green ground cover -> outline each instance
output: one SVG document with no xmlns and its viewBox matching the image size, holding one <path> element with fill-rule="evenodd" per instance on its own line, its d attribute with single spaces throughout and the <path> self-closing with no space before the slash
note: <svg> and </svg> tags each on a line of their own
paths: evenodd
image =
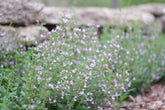
<svg viewBox="0 0 165 110">
<path fill-rule="evenodd" d="M 98 25 L 89 24 L 88 27 L 84 26 L 80 28 L 76 24 L 74 20 L 69 20 L 63 17 L 62 23 L 49 33 L 49 40 L 39 43 L 35 43 L 36 46 L 27 48 L 20 46 L 15 55 L 11 54 L 7 55 L 2 54 L 8 49 L 0 49 L 0 77 L 0 108 L 6 110 L 29 110 L 27 109 L 44 110 L 46 109 L 51 110 L 68 110 L 66 109 L 76 110 L 101 109 L 106 106 L 114 106 L 114 102 L 122 103 L 130 91 L 135 93 L 141 89 L 139 88 L 147 87 L 152 83 L 157 81 L 164 77 L 165 71 L 165 35 L 157 36 L 154 27 L 149 29 L 140 26 L 134 22 L 134 26 L 130 27 L 125 31 L 124 27 L 120 26 L 110 29 L 105 25 L 103 30 L 103 34 L 98 39 L 97 32 Z"/>
<path fill-rule="evenodd" d="M 54 6 L 74 6 L 87 7 L 91 6 L 98 7 L 113 7 L 113 4 L 112 0 L 60 0 L 62 1 L 56 0 L 40 0 L 43 2 L 47 5 Z M 128 6 L 137 5 L 138 5 L 146 3 L 165 3 L 165 1 L 163 0 L 118 0 L 118 1 L 120 8 Z"/>
</svg>

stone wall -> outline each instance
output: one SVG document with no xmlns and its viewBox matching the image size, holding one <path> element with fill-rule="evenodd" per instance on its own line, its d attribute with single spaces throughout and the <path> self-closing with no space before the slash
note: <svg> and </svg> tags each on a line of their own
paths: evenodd
<svg viewBox="0 0 165 110">
<path fill-rule="evenodd" d="M 102 26 L 106 23 L 111 27 L 117 26 L 118 25 L 129 26 L 131 25 L 130 21 L 139 21 L 142 25 L 144 24 L 149 26 L 152 25 L 156 20 L 157 22 L 157 31 L 159 34 L 162 33 L 163 29 L 165 29 L 165 4 L 157 4 L 159 3 L 151 4 L 146 4 L 138 6 L 134 6 L 126 8 L 121 9 L 99 8 L 94 7 L 80 8 L 53 7 L 46 7 L 41 3 L 36 2 L 33 0 L 0 0 L 0 42 L 1 48 L 6 48 L 17 47 L 20 45 L 32 45 L 36 42 L 40 42 L 46 39 L 47 39 L 48 33 L 49 33 L 47 28 L 51 29 L 50 26 L 54 26 L 59 24 L 62 17 L 65 16 L 76 16 L 77 21 L 79 25 L 98 24 Z M 47 24 L 45 27 L 37 25 L 41 21 Z M 5 46 L 6 42 L 11 42 L 10 45 L 6 45 Z M 12 37 L 14 38 L 9 37 L 12 36 L 17 36 L 17 38 Z M 12 22 L 12 27 L 9 27 L 9 23 L 11 25 Z M 19 42 L 14 42 L 15 39 Z M 45 30 L 43 31 L 40 30 Z"/>
</svg>

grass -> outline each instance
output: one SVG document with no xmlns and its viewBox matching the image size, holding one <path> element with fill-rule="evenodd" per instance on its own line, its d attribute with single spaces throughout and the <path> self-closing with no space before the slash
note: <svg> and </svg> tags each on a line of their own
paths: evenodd
<svg viewBox="0 0 165 110">
<path fill-rule="evenodd" d="M 6 55 L 4 54 L 7 49 L 0 49 L 1 54 L 0 55 L 1 62 L 0 63 L 0 108 L 6 110 L 10 109 L 15 110 L 19 109 L 24 110 L 32 109 L 39 110 L 64 110 L 68 109 L 75 110 L 101 109 L 105 107 L 114 107 L 116 102 L 121 104 L 130 91 L 135 92 L 139 91 L 140 89 L 148 86 L 152 83 L 157 81 L 163 77 L 165 72 L 165 43 L 165 35 L 157 36 L 154 30 L 154 26 L 148 30 L 147 27 L 143 27 L 144 29 L 138 24 L 128 28 L 125 33 L 122 26 L 110 29 L 105 24 L 100 40 L 97 35 L 97 29 L 99 25 L 90 24 L 86 26 L 79 28 L 75 21 L 69 18 L 63 18 L 61 24 L 49 33 L 49 39 L 41 43 L 35 42 L 36 47 L 30 47 L 26 48 L 21 45 L 15 54 L 10 54 Z"/>
<path fill-rule="evenodd" d="M 43 2 L 47 5 L 56 6 L 71 6 L 86 7 L 92 6 L 97 7 L 108 7 L 112 8 L 113 7 L 113 3 L 112 0 L 65 0 L 61 1 L 57 0 L 40 0 Z M 165 3 L 165 1 L 163 0 L 118 0 L 119 6 L 122 8 L 123 7 L 135 5 L 138 5 L 146 3 Z"/>
</svg>

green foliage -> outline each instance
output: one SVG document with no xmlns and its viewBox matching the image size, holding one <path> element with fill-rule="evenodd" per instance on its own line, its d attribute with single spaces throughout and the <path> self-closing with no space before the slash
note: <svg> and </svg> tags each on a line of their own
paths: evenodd
<svg viewBox="0 0 165 110">
<path fill-rule="evenodd" d="M 165 39 L 164 35 L 158 37 L 154 31 L 154 28 L 149 30 L 146 26 L 142 27 L 139 23 L 134 23 L 135 25 L 126 29 L 126 31 L 123 31 L 124 27 L 120 26 L 110 29 L 105 25 L 103 29 L 103 34 L 98 39 L 97 32 L 98 25 L 93 25 L 89 24 L 86 28 L 85 26 L 80 29 L 78 25 L 69 18 L 64 18 L 60 25 L 56 27 L 56 29 L 51 31 L 48 40 L 36 45 L 36 47 L 29 47 L 26 52 L 24 47 L 20 46 L 16 53 L 7 55 L 3 54 L 0 54 L 0 97 L 0 108 L 5 109 L 45 109 L 64 110 L 68 109 L 77 110 L 100 109 L 106 106 L 113 106 L 114 102 L 122 103 L 122 101 L 128 97 L 131 91 L 137 91 L 141 88 L 146 87 L 162 78 L 165 72 L 165 50 L 164 52 L 165 45 L 164 43 Z M 5 49 L 1 49 L 0 53 L 4 53 Z"/>
<path fill-rule="evenodd" d="M 61 1 L 57 0 L 42 0 L 45 4 L 49 5 L 60 6 L 74 6 L 87 7 L 91 6 L 98 7 L 113 7 L 113 0 L 65 0 Z M 120 8 L 128 6 L 137 5 L 143 4 L 146 3 L 165 3 L 165 1 L 163 0 L 118 0 L 118 1 Z"/>
<path fill-rule="evenodd" d="M 148 3 L 165 3 L 165 1 L 163 0 L 119 0 L 120 6 L 122 7 L 134 5 L 138 5 Z"/>
</svg>

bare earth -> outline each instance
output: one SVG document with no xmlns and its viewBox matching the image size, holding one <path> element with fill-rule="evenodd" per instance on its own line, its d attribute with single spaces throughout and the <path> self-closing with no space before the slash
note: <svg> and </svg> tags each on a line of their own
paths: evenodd
<svg viewBox="0 0 165 110">
<path fill-rule="evenodd" d="M 136 100 L 134 102 L 132 101 L 125 102 L 124 106 L 121 107 L 120 110 L 165 110 L 165 83 L 158 83 L 153 85 L 149 88 L 144 90 L 144 92 L 147 94 L 143 95 L 139 95 L 133 98 Z"/>
</svg>

